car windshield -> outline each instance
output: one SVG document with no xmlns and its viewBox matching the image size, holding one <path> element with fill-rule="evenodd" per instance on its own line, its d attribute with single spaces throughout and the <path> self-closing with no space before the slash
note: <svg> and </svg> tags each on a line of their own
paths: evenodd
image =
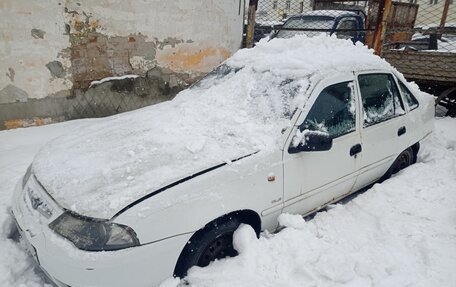
<svg viewBox="0 0 456 287">
<path fill-rule="evenodd" d="M 208 88 L 212 86 L 217 85 L 222 80 L 225 78 L 229 78 L 233 74 L 237 73 L 242 68 L 234 68 L 226 64 L 222 64 L 217 67 L 202 78 L 193 84 L 190 88 L 191 89 L 195 89 Z"/>
<path fill-rule="evenodd" d="M 265 118 L 270 117 L 268 115 L 271 111 L 278 117 L 290 119 L 300 104 L 296 102 L 300 94 L 304 95 L 308 89 L 309 83 L 307 79 L 295 80 L 281 77 L 268 70 L 260 72 L 241 67 L 233 67 L 226 64 L 222 64 L 190 87 L 188 91 L 200 93 L 205 93 L 223 86 L 228 81 L 234 82 L 239 81 L 243 81 L 247 78 L 250 78 L 249 83 L 250 87 L 249 94 L 241 95 L 243 94 L 233 95 L 241 100 L 247 99 L 252 105 L 258 107 L 257 111 L 265 111 Z M 233 91 L 234 94 L 239 91 Z"/>
<path fill-rule="evenodd" d="M 330 30 L 333 28 L 335 21 L 334 17 L 326 16 L 304 16 L 302 17 L 290 18 L 283 26 L 283 28 L 290 29 L 307 29 L 311 30 L 316 29 Z M 290 30 L 280 30 L 277 34 L 277 38 L 289 38 L 295 35 L 299 34 L 303 34 L 309 36 L 314 36 L 325 32 L 319 31 L 312 31 Z"/>
</svg>

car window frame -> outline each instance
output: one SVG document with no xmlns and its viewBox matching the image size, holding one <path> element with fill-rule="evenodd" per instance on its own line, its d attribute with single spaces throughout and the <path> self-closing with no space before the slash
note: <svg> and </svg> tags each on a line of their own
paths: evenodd
<svg viewBox="0 0 456 287">
<path fill-rule="evenodd" d="M 311 81 L 311 85 L 307 91 L 308 97 L 307 101 L 297 111 L 292 118 L 291 125 L 288 130 L 285 139 L 282 144 L 282 151 L 287 151 L 292 142 L 292 140 L 300 126 L 304 121 L 319 95 L 327 87 L 338 83 L 347 82 L 353 82 L 354 87 L 352 92 L 355 100 L 355 129 L 351 132 L 341 135 L 334 139 L 336 142 L 348 135 L 352 135 L 352 132 L 359 134 L 362 128 L 360 110 L 360 100 L 359 93 L 354 73 L 337 73 L 333 76 L 327 77 L 320 75 L 315 75 Z"/>
<path fill-rule="evenodd" d="M 355 81 L 353 80 L 348 80 L 346 81 L 334 82 L 334 83 L 326 85 L 320 91 L 310 106 L 303 121 L 298 126 L 297 124 L 298 129 L 302 132 L 301 127 L 303 125 L 312 109 L 315 105 L 324 90 L 332 86 L 346 83 L 348 87 L 350 83 L 352 84 L 351 91 L 352 98 L 355 111 L 354 114 L 354 129 L 343 133 L 336 136 L 333 136 L 328 133 L 331 139 L 335 139 L 351 133 L 356 132 L 357 128 L 357 114 L 358 112 L 355 87 Z"/>
<path fill-rule="evenodd" d="M 334 28 L 335 33 L 339 38 L 339 34 L 345 38 L 342 39 L 349 39 L 358 37 L 359 31 L 356 30 L 360 29 L 359 27 L 359 23 L 358 19 L 354 16 L 342 16 L 337 22 Z M 355 24 L 355 29 L 352 31 L 338 31 L 340 28 L 341 23 L 345 22 L 349 22 L 347 21 L 354 22 Z M 348 32 L 348 33 L 352 33 L 352 35 L 345 35 L 343 34 Z"/>
<path fill-rule="evenodd" d="M 402 98 L 403 102 L 406 103 L 407 112 L 410 112 L 418 108 L 419 108 L 420 104 L 419 100 L 417 98 L 410 90 L 404 82 L 399 79 L 395 76 L 396 82 L 397 80 L 397 85 Z M 406 99 L 406 97 L 402 92 L 401 88 L 400 87 L 401 83 L 405 88 L 411 95 L 415 100 L 417 104 L 415 107 L 411 108 Z"/>
<path fill-rule="evenodd" d="M 387 122 L 388 121 L 396 118 L 401 117 L 407 114 L 407 109 L 403 99 L 395 76 L 392 72 L 383 70 L 377 70 L 373 71 L 369 71 L 355 72 L 355 79 L 357 88 L 359 94 L 360 108 L 362 112 L 362 128 L 366 128 Z M 399 94 L 399 99 L 401 102 L 404 113 L 400 114 L 395 114 L 391 117 L 384 119 L 384 120 L 369 124 L 366 124 L 364 117 L 364 113 L 365 111 L 363 103 L 363 98 L 360 85 L 359 76 L 363 76 L 365 75 L 386 75 L 390 76 L 393 80 L 393 82 L 396 86 L 397 90 Z"/>
</svg>

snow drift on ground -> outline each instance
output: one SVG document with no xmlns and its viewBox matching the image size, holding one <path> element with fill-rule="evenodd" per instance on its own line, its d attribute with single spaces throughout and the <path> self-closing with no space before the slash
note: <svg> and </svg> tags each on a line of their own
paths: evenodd
<svg viewBox="0 0 456 287">
<path fill-rule="evenodd" d="M 352 42 L 324 36 L 309 38 L 303 36 L 290 39 L 276 39 L 258 44 L 254 49 L 241 49 L 223 65 L 191 88 L 181 92 L 173 100 L 139 110 L 93 121 L 89 128 L 77 129 L 45 146 L 36 157 L 32 168 L 38 180 L 61 206 L 86 216 L 101 218 L 110 218 L 125 206 L 151 192 L 201 170 L 257 152 L 275 151 L 281 149 L 283 128 L 289 126 L 291 114 L 305 102 L 309 85 L 316 84 L 314 78 L 332 75 L 335 71 L 346 72 L 363 69 L 390 68 L 389 64 L 363 46 L 354 46 Z"/>
<path fill-rule="evenodd" d="M 327 211 L 318 213 L 313 220 L 306 222 L 298 215 L 281 215 L 280 221 L 286 228 L 277 234 L 264 234 L 259 240 L 254 238 L 252 229 L 244 225 L 236 232 L 235 244 L 241 254 L 237 257 L 218 261 L 205 268 L 196 267 L 190 270 L 187 280 L 195 287 L 214 286 L 320 286 L 389 287 L 394 286 L 453 287 L 456 281 L 456 205 L 456 119 L 445 118 L 436 120 L 436 129 L 431 138 L 422 144 L 418 162 L 384 183 L 375 186 L 344 205 L 335 205 Z M 59 135 L 92 125 L 93 120 L 79 120 L 59 124 L 0 132 L 0 226 L 6 220 L 14 186 L 22 176 L 37 150 L 47 141 Z M 8 287 L 12 286 L 33 287 L 49 286 L 41 277 L 32 258 L 26 254 L 17 243 L 5 238 L 5 233 L 0 230 L 0 286 Z M 180 284 L 179 280 L 170 278 L 162 285 L 168 287 Z"/>
</svg>

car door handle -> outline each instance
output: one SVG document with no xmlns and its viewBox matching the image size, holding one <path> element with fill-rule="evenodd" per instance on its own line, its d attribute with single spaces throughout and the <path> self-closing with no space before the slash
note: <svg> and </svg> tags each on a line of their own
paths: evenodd
<svg viewBox="0 0 456 287">
<path fill-rule="evenodd" d="M 399 128 L 397 133 L 398 135 L 399 136 L 400 136 L 406 133 L 406 128 L 407 127 L 403 126 Z"/>
<path fill-rule="evenodd" d="M 352 146 L 350 150 L 350 156 L 353 156 L 361 152 L 362 150 L 362 146 L 359 144 L 355 144 L 357 145 Z"/>
</svg>

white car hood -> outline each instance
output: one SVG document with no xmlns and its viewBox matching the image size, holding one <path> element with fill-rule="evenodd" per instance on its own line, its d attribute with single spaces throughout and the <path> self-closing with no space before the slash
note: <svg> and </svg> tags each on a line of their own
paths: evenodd
<svg viewBox="0 0 456 287">
<path fill-rule="evenodd" d="M 374 55 L 365 47 L 355 46 L 351 42 L 323 36 L 311 38 L 302 36 L 289 39 L 275 39 L 269 42 L 260 42 L 255 48 L 240 50 L 214 73 L 210 74 L 197 85 L 178 94 L 174 100 L 134 111 L 102 119 L 91 120 L 85 128 L 75 130 L 43 147 L 33 161 L 33 170 L 37 178 L 50 195 L 63 207 L 83 215 L 99 218 L 110 218 L 127 205 L 144 196 L 175 181 L 218 164 L 238 158 L 257 151 L 264 152 L 282 149 L 282 129 L 290 124 L 290 117 L 297 107 L 303 107 L 311 89 L 313 74 L 319 78 L 331 74 L 335 71 L 350 72 L 358 69 L 391 67 L 385 61 Z"/>
<path fill-rule="evenodd" d="M 174 100 L 108 118 L 91 120 L 89 124 L 79 130 L 71 131 L 66 135 L 56 139 L 42 148 L 33 161 L 33 170 L 38 180 L 52 197 L 63 207 L 83 215 L 99 218 L 110 218 L 127 205 L 149 193 L 180 179 L 221 163 L 227 162 L 260 150 L 277 150 L 282 128 L 289 123 L 289 97 L 276 98 L 270 97 L 261 81 L 257 83 L 252 71 L 242 70 L 225 77 L 224 81 L 208 88 L 203 85 L 209 80 L 204 80 L 200 86 L 180 93 Z"/>
</svg>

